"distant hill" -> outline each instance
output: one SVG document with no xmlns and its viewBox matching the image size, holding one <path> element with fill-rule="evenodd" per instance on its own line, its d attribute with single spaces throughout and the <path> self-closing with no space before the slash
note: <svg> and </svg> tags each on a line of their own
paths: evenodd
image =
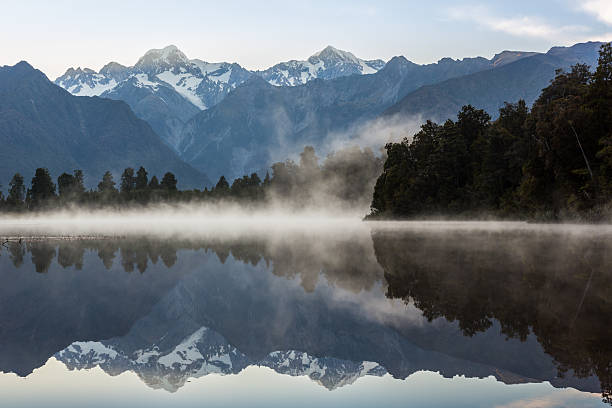
<svg viewBox="0 0 612 408">
<path fill-rule="evenodd" d="M 20 172 L 28 182 L 37 167 L 48 167 L 54 179 L 61 173 L 80 169 L 84 170 L 86 184 L 90 187 L 96 186 L 106 169 L 114 172 L 116 182 L 125 167 L 145 166 L 150 175 L 156 174 L 160 176 L 167 171 L 175 173 L 181 187 L 202 187 L 209 182 L 206 176 L 184 162 L 155 134 L 150 125 L 136 116 L 125 102 L 94 97 L 90 98 L 76 97 L 49 81 L 45 75 L 24 61 L 12 66 L 0 66 L 0 159 L 0 182 L 5 190 L 14 172 Z"/>
<path fill-rule="evenodd" d="M 418 115 L 425 119 L 440 121 L 455 117 L 462 106 L 469 104 L 486 111 L 496 118 L 499 109 L 506 102 L 515 102 L 523 98 L 530 106 L 554 76 L 556 68 L 566 69 L 577 63 L 584 63 L 593 67 L 597 65 L 598 51 L 602 43 L 598 42 L 589 42 L 575 45 L 571 47 L 555 47 L 545 54 L 532 55 L 496 68 L 446 80 L 442 82 L 422 87 L 408 94 L 400 101 L 385 112 L 387 116 L 399 114 L 407 116 Z"/>
</svg>

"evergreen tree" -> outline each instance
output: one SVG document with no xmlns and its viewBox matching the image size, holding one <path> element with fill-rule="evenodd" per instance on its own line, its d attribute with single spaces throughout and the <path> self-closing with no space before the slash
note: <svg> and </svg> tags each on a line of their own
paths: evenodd
<svg viewBox="0 0 612 408">
<path fill-rule="evenodd" d="M 160 186 L 159 182 L 156 176 L 154 175 L 151 179 L 148 186 L 150 190 L 157 190 L 161 187 Z"/>
<path fill-rule="evenodd" d="M 102 179 L 97 188 L 100 193 L 105 193 L 107 194 L 116 193 L 117 191 L 114 180 L 112 174 L 108 171 L 107 170 L 104 174 Z"/>
<path fill-rule="evenodd" d="M 219 180 L 215 186 L 212 191 L 215 196 L 218 197 L 224 197 L 228 196 L 230 192 L 230 188 L 229 184 L 224 176 L 221 176 Z"/>
<path fill-rule="evenodd" d="M 57 181 L 58 193 L 61 198 L 66 201 L 75 200 L 82 196 L 85 191 L 83 174 L 81 170 L 75 170 L 73 175 L 68 174 L 64 173 L 58 177 Z"/>
<path fill-rule="evenodd" d="M 63 173 L 58 177 L 57 181 L 58 193 L 61 198 L 65 198 L 73 193 L 74 190 L 75 180 L 74 176 L 66 173 Z"/>
<path fill-rule="evenodd" d="M 161 183 L 160 182 L 160 187 L 168 191 L 176 191 L 177 189 L 177 180 L 174 174 L 170 172 L 167 172 L 163 177 Z"/>
<path fill-rule="evenodd" d="M 135 182 L 135 186 L 136 190 L 144 190 L 147 188 L 148 184 L 148 174 L 144 167 L 141 166 L 137 172 Z"/>
<path fill-rule="evenodd" d="M 598 183 L 601 187 L 602 197 L 602 201 L 609 202 L 612 198 L 612 89 L 612 45 L 608 43 L 603 45 L 601 49 L 597 68 L 593 77 L 593 82 L 590 88 L 589 101 L 589 106 L 593 111 L 593 118 L 590 123 L 593 126 L 588 131 L 596 134 L 599 138 L 600 149 L 595 156 L 600 160 Z"/>
<path fill-rule="evenodd" d="M 123 173 L 121 177 L 121 181 L 120 190 L 122 194 L 130 193 L 134 190 L 135 186 L 134 168 L 126 168 Z"/>
<path fill-rule="evenodd" d="M 7 205 L 11 208 L 17 208 L 22 206 L 25 199 L 25 193 L 26 191 L 24 183 L 24 178 L 17 172 L 13 177 L 9 183 L 9 188 L 8 195 L 6 201 Z"/>
<path fill-rule="evenodd" d="M 73 173 L 75 179 L 74 188 L 74 192 L 77 194 L 82 194 L 86 191 L 84 183 L 84 175 L 82 171 L 83 170 L 75 169 Z"/>
<path fill-rule="evenodd" d="M 29 202 L 32 208 L 38 208 L 43 205 L 49 203 L 52 199 L 56 197 L 56 186 L 53 182 L 47 168 L 38 168 L 35 173 L 35 175 L 32 179 L 31 183 L 31 187 L 28 191 L 29 198 Z"/>
</svg>

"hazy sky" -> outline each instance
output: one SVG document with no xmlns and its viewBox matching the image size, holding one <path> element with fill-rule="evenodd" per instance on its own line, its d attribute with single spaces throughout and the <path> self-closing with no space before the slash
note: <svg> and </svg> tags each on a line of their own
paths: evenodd
<svg viewBox="0 0 612 408">
<path fill-rule="evenodd" d="M 221 61 L 236 62 L 250 69 L 264 68 L 287 59 L 304 59 L 329 44 L 351 51 L 359 57 L 388 59 L 395 55 L 403 55 L 416 63 L 430 63 L 446 56 L 457 58 L 479 55 L 489 57 L 503 49 L 545 51 L 554 45 L 566 45 L 589 40 L 612 40 L 612 0 L 481 0 L 469 1 L 435 0 L 322 1 L 310 0 L 299 2 L 269 0 L 249 1 L 205 1 L 107 0 L 102 2 L 59 0 L 0 0 L 0 65 L 10 65 L 25 59 L 53 79 L 72 66 L 90 67 L 97 70 L 110 60 L 131 66 L 149 49 L 174 44 L 191 58 L 199 58 L 210 62 Z"/>
</svg>

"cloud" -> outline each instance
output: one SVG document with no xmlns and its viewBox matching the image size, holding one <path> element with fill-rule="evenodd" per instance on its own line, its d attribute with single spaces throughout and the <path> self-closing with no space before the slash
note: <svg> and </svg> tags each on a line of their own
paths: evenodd
<svg viewBox="0 0 612 408">
<path fill-rule="evenodd" d="M 592 41 L 607 42 L 611 42 L 612 40 L 612 32 L 608 32 L 606 33 L 600 34 L 587 37 L 584 41 Z"/>
<path fill-rule="evenodd" d="M 550 24 L 538 17 L 531 16 L 501 17 L 495 15 L 489 11 L 486 7 L 480 6 L 466 8 L 457 8 L 449 10 L 449 18 L 453 20 L 474 22 L 483 27 L 490 30 L 500 32 L 519 37 L 523 37 L 538 38 L 558 41 L 562 38 L 569 39 L 568 37 L 581 33 L 588 32 L 590 28 L 579 25 L 554 25 Z"/>
<path fill-rule="evenodd" d="M 594 15 L 598 20 L 609 25 L 612 25 L 612 1 L 608 0 L 587 0 L 581 5 L 581 9 L 585 11 L 590 14 Z"/>
</svg>

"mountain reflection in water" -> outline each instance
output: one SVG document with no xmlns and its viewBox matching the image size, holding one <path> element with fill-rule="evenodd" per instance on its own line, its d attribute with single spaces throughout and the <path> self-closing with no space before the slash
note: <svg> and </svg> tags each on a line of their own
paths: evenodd
<svg viewBox="0 0 612 408">
<path fill-rule="evenodd" d="M 131 371 L 150 387 L 176 392 L 191 379 L 213 374 L 237 374 L 252 366 L 266 367 L 278 373 L 309 378 L 329 390 L 336 390 L 364 376 L 406 378 L 419 371 L 439 372 L 442 376 L 493 377 L 506 384 L 548 382 L 555 387 L 572 387 L 583 392 L 597 392 L 609 403 L 612 386 L 612 296 L 612 235 L 581 233 L 562 229 L 516 229 L 414 228 L 409 225 L 380 223 L 334 233 L 321 231 L 251 232 L 247 234 L 133 235 L 116 238 L 59 239 L 27 238 L 22 242 L 10 241 L 0 254 L 0 371 L 26 376 L 53 357 L 72 370 L 98 367 L 113 376 Z"/>
</svg>

